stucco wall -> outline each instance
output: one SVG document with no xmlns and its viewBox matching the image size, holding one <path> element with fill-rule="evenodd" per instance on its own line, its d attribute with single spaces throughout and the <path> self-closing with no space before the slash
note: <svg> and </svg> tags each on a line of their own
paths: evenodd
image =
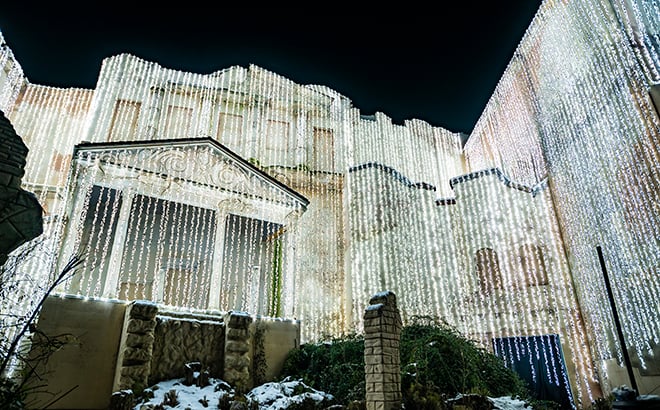
<svg viewBox="0 0 660 410">
<path fill-rule="evenodd" d="M 47 364 L 40 367 L 39 374 L 43 376 L 48 385 L 44 390 L 55 395 L 59 395 L 71 391 L 48 408 L 53 409 L 105 409 L 109 405 L 124 314 L 126 305 L 122 303 L 86 301 L 82 299 L 70 297 L 63 298 L 50 296 L 46 301 L 41 312 L 37 325 L 40 330 L 51 337 L 70 333 L 70 342 L 51 356 Z M 49 394 L 34 394 L 29 397 L 28 403 L 33 403 L 32 408 L 42 408 L 55 397 Z"/>
<path fill-rule="evenodd" d="M 267 382 L 276 381 L 280 379 L 280 373 L 283 367 L 285 359 L 291 350 L 300 346 L 301 342 L 301 323 L 298 321 L 264 318 L 257 317 L 252 323 L 249 328 L 250 336 L 252 341 L 251 346 L 252 350 L 251 354 L 253 361 L 253 375 L 255 386 Z"/>
</svg>

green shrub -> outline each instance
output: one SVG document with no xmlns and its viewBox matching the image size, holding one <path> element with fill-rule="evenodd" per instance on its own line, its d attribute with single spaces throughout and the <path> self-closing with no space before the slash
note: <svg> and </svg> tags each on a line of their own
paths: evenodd
<svg viewBox="0 0 660 410">
<path fill-rule="evenodd" d="M 447 398 L 445 395 L 438 394 L 436 386 L 432 384 L 424 385 L 420 383 L 412 383 L 402 392 L 403 398 L 403 404 L 406 409 L 429 410 L 443 410 L 449 407 L 444 404 Z"/>
<path fill-rule="evenodd" d="M 303 344 L 299 349 L 295 349 L 290 352 L 285 362 L 281 373 L 282 377 L 290 376 L 296 379 L 301 379 L 306 385 L 333 395 L 339 403 L 346 404 L 353 400 L 363 400 L 365 392 L 364 387 L 365 383 L 364 362 L 364 340 L 362 336 L 356 335 L 349 335 L 342 338 L 333 338 L 324 342 Z"/>
<path fill-rule="evenodd" d="M 9 379 L 0 377 L 0 403 L 3 407 L 1 408 L 8 410 L 19 410 L 23 409 L 25 405 L 24 402 L 27 392 L 16 383 Z"/>
<path fill-rule="evenodd" d="M 445 322 L 426 317 L 416 317 L 407 325 L 402 328 L 400 344 L 401 385 L 404 407 L 425 410 L 440 410 L 445 408 L 445 401 L 459 393 L 487 395 L 493 397 L 508 396 L 525 398 L 529 396 L 523 381 L 515 372 L 505 367 L 502 360 L 463 336 Z M 299 349 L 292 350 L 285 361 L 281 376 L 299 379 L 312 388 L 332 394 L 337 402 L 346 405 L 354 401 L 363 401 L 365 396 L 364 349 L 364 339 L 362 335 L 353 334 L 340 338 L 334 338 L 324 342 L 303 344 Z"/>
<path fill-rule="evenodd" d="M 501 359 L 479 346 L 475 342 L 464 337 L 455 329 L 445 322 L 426 317 L 414 317 L 409 325 L 403 327 L 401 335 L 400 352 L 402 367 L 402 391 L 404 395 L 414 386 L 419 391 L 421 385 L 430 392 L 451 397 L 459 393 L 467 394 L 471 393 L 495 397 L 506 396 L 528 396 L 524 381 L 513 371 L 505 366 Z"/>
<path fill-rule="evenodd" d="M 590 407 L 587 408 L 590 410 L 609 410 L 613 408 L 613 405 L 614 397 L 611 393 L 609 396 L 596 399 L 596 400 L 591 403 Z"/>
</svg>

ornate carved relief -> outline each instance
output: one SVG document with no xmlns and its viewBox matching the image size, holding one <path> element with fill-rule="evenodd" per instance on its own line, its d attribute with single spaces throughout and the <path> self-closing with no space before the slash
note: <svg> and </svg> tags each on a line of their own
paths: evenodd
<svg viewBox="0 0 660 410">
<path fill-rule="evenodd" d="M 79 150 L 77 158 L 84 158 L 89 161 L 97 160 L 104 171 L 108 171 L 113 166 L 117 171 L 113 179 L 125 179 L 128 172 L 118 172 L 122 169 L 129 170 L 133 173 L 153 175 L 172 181 L 212 187 L 244 197 L 274 202 L 294 209 L 305 208 L 307 204 L 305 200 L 294 192 L 287 189 L 285 185 L 255 169 L 245 162 L 226 153 L 220 148 L 205 141 L 173 144 L 165 146 L 159 144 L 130 147 L 109 148 L 101 150 L 87 151 L 85 146 Z"/>
</svg>

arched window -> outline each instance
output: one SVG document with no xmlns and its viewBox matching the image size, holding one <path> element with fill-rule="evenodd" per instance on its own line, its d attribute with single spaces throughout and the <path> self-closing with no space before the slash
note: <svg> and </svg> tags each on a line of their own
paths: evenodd
<svg viewBox="0 0 660 410">
<path fill-rule="evenodd" d="M 490 293 L 495 289 L 502 288 L 502 279 L 497 252 L 490 248 L 482 248 L 477 251 L 475 256 L 477 272 L 480 284 L 481 291 L 485 293 Z"/>
</svg>

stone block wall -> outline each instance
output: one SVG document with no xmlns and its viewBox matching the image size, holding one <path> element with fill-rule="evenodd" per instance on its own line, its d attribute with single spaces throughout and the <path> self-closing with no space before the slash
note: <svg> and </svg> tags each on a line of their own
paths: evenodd
<svg viewBox="0 0 660 410">
<path fill-rule="evenodd" d="M 402 404 L 399 347 L 402 322 L 396 303 L 396 297 L 392 291 L 385 291 L 372 296 L 364 314 L 365 342 L 364 354 L 365 366 L 366 396 L 365 398 L 367 410 L 391 410 L 400 409 Z"/>
<path fill-rule="evenodd" d="M 211 377 L 221 378 L 223 369 L 224 341 L 224 323 L 221 317 L 202 316 L 178 317 L 173 314 L 164 312 L 156 316 L 155 339 L 149 379 L 149 384 L 153 385 L 159 381 L 183 377 L 185 364 L 191 362 L 199 362 L 204 370 L 208 370 Z"/>
</svg>

